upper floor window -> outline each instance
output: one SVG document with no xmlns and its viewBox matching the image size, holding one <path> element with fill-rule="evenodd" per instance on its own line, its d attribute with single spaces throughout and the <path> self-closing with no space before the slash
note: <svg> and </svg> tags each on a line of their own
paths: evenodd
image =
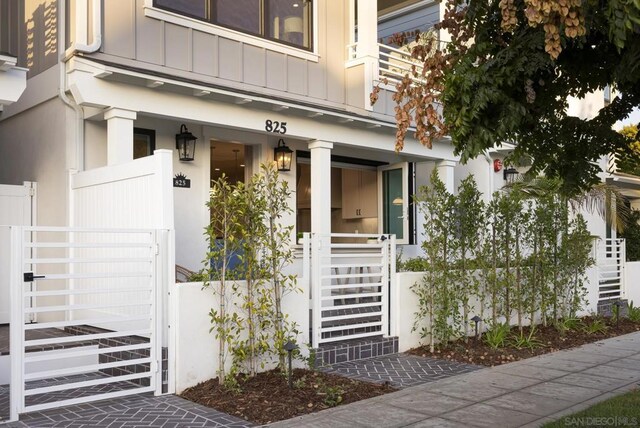
<svg viewBox="0 0 640 428">
<path fill-rule="evenodd" d="M 310 0 L 154 0 L 154 6 L 187 16 L 232 29 L 308 50 L 312 50 L 312 9 Z"/>
</svg>

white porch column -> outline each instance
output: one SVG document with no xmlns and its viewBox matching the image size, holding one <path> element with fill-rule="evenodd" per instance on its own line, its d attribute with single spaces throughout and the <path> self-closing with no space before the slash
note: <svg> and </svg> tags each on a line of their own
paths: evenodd
<svg viewBox="0 0 640 428">
<path fill-rule="evenodd" d="M 455 184 L 454 167 L 456 166 L 456 162 L 447 160 L 443 160 L 436 163 L 436 168 L 440 179 L 444 184 L 448 192 L 452 194 L 455 192 Z"/>
<path fill-rule="evenodd" d="M 315 141 L 308 144 L 311 154 L 311 233 L 327 234 L 331 233 L 331 150 L 333 147 L 333 143 L 322 141 Z"/>
<path fill-rule="evenodd" d="M 133 160 L 133 135 L 134 121 L 137 117 L 137 112 L 118 108 L 109 108 L 104 114 L 104 118 L 107 122 L 107 164 L 110 165 L 122 164 Z"/>
<path fill-rule="evenodd" d="M 357 55 L 359 58 L 369 56 L 378 57 L 378 51 L 377 24 L 378 20 L 377 11 L 377 0 L 357 0 L 357 44 Z"/>
<path fill-rule="evenodd" d="M 377 0 L 357 0 L 357 33 L 356 60 L 362 64 L 363 68 L 365 88 L 364 95 L 364 106 L 366 110 L 372 111 L 373 107 L 370 100 L 370 95 L 374 87 L 374 81 L 378 79 L 379 69 L 378 70 L 379 53 L 377 31 Z"/>
</svg>

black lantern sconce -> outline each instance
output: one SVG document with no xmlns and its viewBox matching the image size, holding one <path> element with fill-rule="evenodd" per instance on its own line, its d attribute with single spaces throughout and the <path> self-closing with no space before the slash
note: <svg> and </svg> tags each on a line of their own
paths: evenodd
<svg viewBox="0 0 640 428">
<path fill-rule="evenodd" d="M 277 165 L 278 171 L 282 172 L 286 172 L 291 170 L 292 156 L 293 151 L 285 144 L 283 139 L 279 139 L 278 145 L 274 150 L 274 159 Z"/>
<path fill-rule="evenodd" d="M 516 179 L 519 173 L 517 169 L 516 169 L 512 167 L 510 168 L 505 168 L 503 172 L 503 176 L 505 181 L 509 183 L 513 183 Z"/>
<path fill-rule="evenodd" d="M 186 125 L 182 124 L 180 129 L 180 133 L 176 135 L 176 148 L 178 151 L 180 161 L 193 161 L 195 153 L 195 147 L 197 139 L 193 134 L 188 131 Z"/>
</svg>

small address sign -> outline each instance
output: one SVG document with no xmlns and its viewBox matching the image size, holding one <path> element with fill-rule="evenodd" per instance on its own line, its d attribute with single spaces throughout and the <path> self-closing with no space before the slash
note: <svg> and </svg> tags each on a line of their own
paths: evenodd
<svg viewBox="0 0 640 428">
<path fill-rule="evenodd" d="M 265 131 L 272 133 L 285 134 L 287 133 L 287 122 L 272 121 L 272 120 L 267 119 L 265 122 Z"/>
</svg>

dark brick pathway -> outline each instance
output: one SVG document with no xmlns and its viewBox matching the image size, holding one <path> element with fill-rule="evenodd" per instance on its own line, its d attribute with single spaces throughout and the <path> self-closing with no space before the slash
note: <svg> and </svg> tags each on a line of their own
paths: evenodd
<svg viewBox="0 0 640 428">
<path fill-rule="evenodd" d="M 246 427 L 254 426 L 251 423 L 204 406 L 196 404 L 173 395 L 155 397 L 150 393 L 69 406 L 21 415 L 20 421 L 3 425 L 1 420 L 8 420 L 9 398 L 9 387 L 3 384 L 0 388 L 0 424 L 1 428 L 26 427 L 46 428 L 51 427 L 77 427 L 90 428 L 108 427 L 112 428 L 119 427 Z M 54 396 L 64 393 L 48 394 L 37 401 L 47 402 L 62 398 L 68 398 L 71 390 L 67 390 L 66 397 Z M 125 381 L 109 385 L 110 390 L 126 389 Z M 89 374 L 84 376 L 91 379 L 94 375 Z M 84 393 L 75 393 L 77 397 Z M 136 384 L 128 387 L 137 387 Z"/>
<path fill-rule="evenodd" d="M 325 372 L 337 374 L 351 378 L 379 383 L 388 382 L 399 389 L 426 383 L 461 374 L 481 369 L 483 367 L 442 360 L 415 356 L 404 354 L 394 354 L 362 360 L 336 364 L 320 369 Z"/>
</svg>

